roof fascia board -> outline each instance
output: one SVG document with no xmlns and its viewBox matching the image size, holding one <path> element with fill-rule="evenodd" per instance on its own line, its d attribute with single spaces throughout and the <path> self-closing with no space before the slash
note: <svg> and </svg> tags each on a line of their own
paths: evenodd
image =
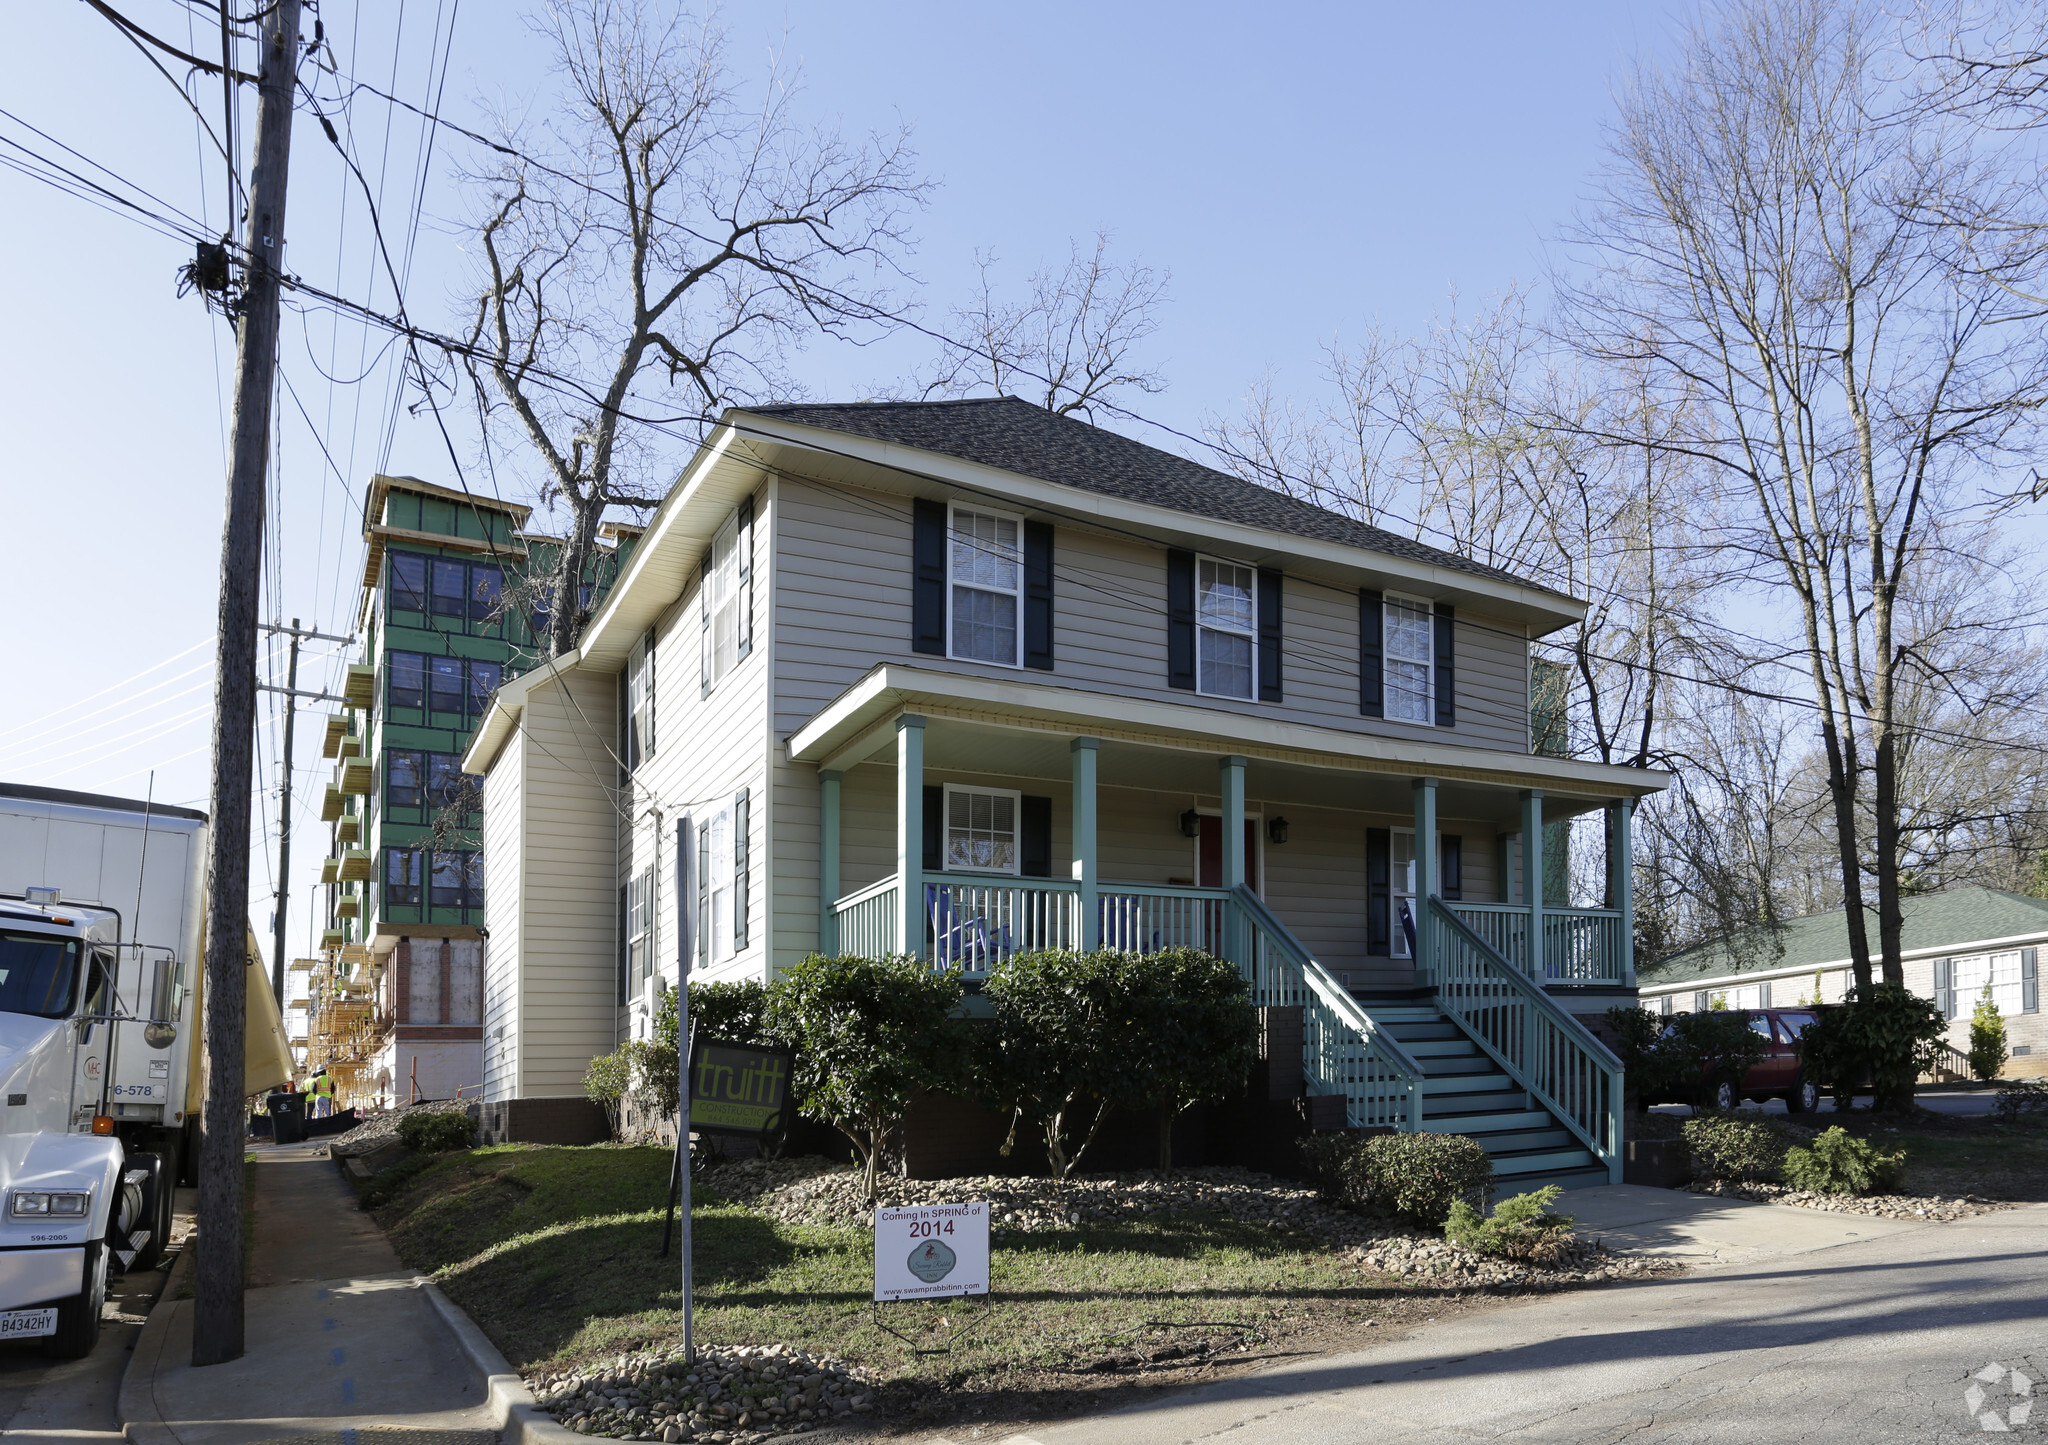
<svg viewBox="0 0 2048 1445">
<path fill-rule="evenodd" d="M 486 775 L 508 739 L 517 728 L 527 700 L 534 688 L 543 682 L 563 676 L 577 668 L 581 660 L 580 649 L 550 659 L 503 685 L 493 695 L 491 703 L 462 758 L 462 769 L 465 774 Z"/>
<path fill-rule="evenodd" d="M 600 611 L 587 625 L 580 653 L 595 665 L 611 670 L 621 667 L 632 642 L 670 606 L 676 596 L 665 596 L 654 602 L 633 596 L 644 584 L 642 580 L 655 566 L 669 564 L 676 549 L 687 547 L 693 560 L 702 543 L 681 534 L 684 518 L 738 438 L 733 429 L 722 421 L 701 446 L 663 501 L 632 552 L 624 573 L 615 580 Z"/>
<path fill-rule="evenodd" d="M 1669 775 L 1662 772 L 1400 740 L 1161 702 L 1006 679 L 973 677 L 884 663 L 871 670 L 785 740 L 792 761 L 819 762 L 850 754 L 875 724 L 896 711 L 934 702 L 981 709 L 995 715 L 1070 721 L 1078 735 L 1109 729 L 1156 737 L 1158 745 L 1214 749 L 1220 743 L 1261 752 L 1327 755 L 1370 768 L 1488 782 L 1492 775 L 1510 774 L 1518 786 L 1552 788 L 1561 796 L 1636 798 L 1663 790 Z"/>
<path fill-rule="evenodd" d="M 1582 600 L 1379 552 L 1094 493 L 940 453 L 744 412 L 747 432 L 771 434 L 752 438 L 836 458 L 849 453 L 878 467 L 960 487 L 989 492 L 1048 511 L 1077 513 L 1159 534 L 1174 535 L 1204 549 L 1230 549 L 1282 559 L 1309 559 L 1351 572 L 1369 573 L 1409 586 L 1494 601 L 1543 620 L 1537 637 L 1583 620 L 1589 605 Z M 820 445 L 819 437 L 830 437 L 834 445 Z"/>
<path fill-rule="evenodd" d="M 1641 984 L 1641 992 L 1682 991 L 1790 977 L 1803 977 L 1812 973 L 1847 971 L 1853 969 L 1853 959 L 1840 959 L 1799 966 L 1779 966 L 1772 969 L 1663 982 Z M 2007 950 L 2012 948 L 2048 944 L 2048 928 L 2030 933 L 1955 943 L 1902 951 L 1901 961 L 1918 961 L 1960 954 Z"/>
<path fill-rule="evenodd" d="M 499 499 L 477 497 L 468 492 L 450 488 L 413 477 L 380 473 L 373 476 L 371 493 L 368 500 L 371 510 L 365 524 L 374 525 L 373 518 L 381 512 L 381 503 L 391 489 L 412 490 L 444 500 L 510 513 L 517 519 L 515 525 L 522 526 L 531 515 L 533 508 L 524 504 L 505 502 Z"/>
</svg>

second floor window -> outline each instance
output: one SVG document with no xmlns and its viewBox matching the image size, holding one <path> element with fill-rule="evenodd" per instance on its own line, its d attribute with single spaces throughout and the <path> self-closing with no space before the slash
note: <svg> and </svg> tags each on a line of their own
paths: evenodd
<svg viewBox="0 0 2048 1445">
<path fill-rule="evenodd" d="M 950 628 L 950 656 L 1018 667 L 1021 636 L 1022 587 L 1021 524 L 1016 518 L 955 507 L 952 511 L 948 555 Z"/>
<path fill-rule="evenodd" d="M 1425 602 L 1388 595 L 1384 603 L 1384 658 L 1385 712 L 1386 718 L 1428 724 L 1434 720 L 1433 699 L 1434 626 L 1431 605 Z"/>
<path fill-rule="evenodd" d="M 1257 640 L 1255 609 L 1256 571 L 1251 567 L 1200 556 L 1196 568 L 1196 588 L 1198 691 L 1204 694 L 1250 700 L 1254 695 L 1254 657 Z"/>
<path fill-rule="evenodd" d="M 656 677 L 654 632 L 651 628 L 629 652 L 624 680 L 624 706 L 622 720 L 622 763 L 628 771 L 636 767 L 654 751 L 655 681 Z"/>
<path fill-rule="evenodd" d="M 741 505 L 715 535 L 705 559 L 703 580 L 700 589 L 700 615 L 702 630 L 702 690 L 705 695 L 751 650 L 752 573 L 751 554 L 753 532 L 750 502 Z"/>
</svg>

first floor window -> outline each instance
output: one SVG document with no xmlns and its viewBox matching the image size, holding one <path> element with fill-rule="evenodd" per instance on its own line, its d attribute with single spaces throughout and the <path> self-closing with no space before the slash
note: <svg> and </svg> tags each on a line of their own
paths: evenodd
<svg viewBox="0 0 2048 1445">
<path fill-rule="evenodd" d="M 721 808 L 707 819 L 700 859 L 703 868 L 704 898 L 703 916 L 700 921 L 700 936 L 713 963 L 732 957 L 734 937 L 732 910 L 734 870 L 732 814 Z"/>
<path fill-rule="evenodd" d="M 1430 603 L 1388 595 L 1384 603 L 1384 714 L 1387 718 L 1422 723 L 1433 723 L 1432 669 L 1434 658 L 1433 613 Z"/>
<path fill-rule="evenodd" d="M 628 987 L 636 993 L 648 978 L 652 952 L 655 876 L 651 868 L 629 882 L 627 891 Z"/>
<path fill-rule="evenodd" d="M 1406 958 L 1412 956 L 1409 940 L 1412 931 L 1416 901 L 1415 835 L 1412 829 L 1391 829 L 1390 834 L 1390 886 L 1392 910 L 1391 957 Z"/>
<path fill-rule="evenodd" d="M 1255 568 L 1205 557 L 1197 560 L 1196 597 L 1198 691 L 1204 694 L 1250 700 L 1254 695 L 1256 628 L 1254 601 L 1256 584 Z"/>
<path fill-rule="evenodd" d="M 2002 1016 L 2009 1018 L 2023 1012 L 2022 955 L 2018 950 L 1956 958 L 1952 965 L 1952 1017 L 1970 1018 L 1987 990 Z"/>
<path fill-rule="evenodd" d="M 946 786 L 945 866 L 949 869 L 1018 874 L 1018 818 L 1021 795 L 1013 791 Z"/>
<path fill-rule="evenodd" d="M 1016 518 L 955 507 L 952 512 L 948 562 L 951 621 L 950 656 L 1018 667 L 1023 576 L 1020 521 Z"/>
</svg>

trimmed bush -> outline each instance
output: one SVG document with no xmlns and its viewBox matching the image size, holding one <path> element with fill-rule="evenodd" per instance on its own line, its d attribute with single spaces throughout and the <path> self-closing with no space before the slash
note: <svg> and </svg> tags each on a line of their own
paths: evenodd
<svg viewBox="0 0 2048 1445">
<path fill-rule="evenodd" d="M 1303 1151 L 1326 1191 L 1339 1201 L 1366 1210 L 1397 1215 L 1430 1227 L 1442 1227 L 1457 1201 L 1482 1209 L 1492 1193 L 1492 1164 L 1483 1146 L 1466 1136 L 1400 1132 L 1363 1138 L 1339 1134 L 1313 1135 L 1303 1141 Z"/>
<path fill-rule="evenodd" d="M 1778 1129 L 1767 1123 L 1718 1114 L 1699 1114 L 1685 1122 L 1682 1133 L 1698 1177 L 1737 1182 L 1775 1182 L 1780 1179 L 1789 1142 Z"/>
<path fill-rule="evenodd" d="M 1554 1264 L 1562 1257 L 1570 1241 L 1573 1216 L 1549 1213 L 1549 1208 L 1564 1192 L 1559 1186 L 1551 1185 L 1500 1201 L 1489 1214 L 1482 1215 L 1465 1199 L 1454 1199 L 1445 1222 L 1445 1236 L 1451 1242 L 1474 1252 L 1544 1265 Z"/>
<path fill-rule="evenodd" d="M 1987 982 L 1974 1009 L 1970 1031 L 1968 1058 L 1972 1073 L 1979 1081 L 1991 1081 L 1998 1077 L 2010 1057 L 2005 1023 Z"/>
<path fill-rule="evenodd" d="M 1676 1073 L 1676 1051 L 1662 1046 L 1667 1020 L 1645 1008 L 1628 1006 L 1608 1009 L 1604 1015 L 1610 1046 L 1623 1066 L 1626 1107 L 1630 1113 L 1643 1113 L 1649 1102 L 1663 1098 L 1681 1082 Z"/>
<path fill-rule="evenodd" d="M 2017 1122 L 2022 1114 L 2031 1112 L 2048 1113 L 2048 1078 L 2031 1078 L 2014 1081 L 2001 1090 L 1997 1097 L 1997 1111 L 2002 1121 L 2009 1124 Z"/>
<path fill-rule="evenodd" d="M 1830 1089 L 1842 1110 L 1855 1090 L 1868 1080 L 1877 1108 L 1909 1107 L 1917 1079 L 1933 1061 L 1933 1045 L 1945 1035 L 1948 1023 L 1941 1010 L 1897 985 L 1875 984 L 1867 989 L 1851 989 L 1848 1001 L 1838 1008 L 1823 1009 L 1817 1022 L 1802 1032 L 1799 1052 L 1808 1078 Z"/>
<path fill-rule="evenodd" d="M 416 1153 L 437 1153 L 474 1147 L 478 1121 L 465 1112 L 427 1110 L 408 1113 L 398 1122 L 397 1137 L 403 1148 Z"/>
<path fill-rule="evenodd" d="M 690 1013 L 692 1025 L 698 1036 L 729 1043 L 773 1048 L 781 1042 L 767 1026 L 768 991 L 759 981 L 749 981 L 693 984 L 690 989 Z M 671 1007 L 669 1014 L 672 1031 L 674 1012 Z"/>
<path fill-rule="evenodd" d="M 1839 1126 L 1832 1126 L 1814 1139 L 1810 1147 L 1792 1147 L 1785 1155 L 1783 1167 L 1784 1180 L 1794 1188 L 1820 1193 L 1857 1195 L 1896 1192 L 1903 1178 L 1906 1156 L 1904 1151 L 1882 1152 L 1866 1139 L 1858 1138 Z"/>
<path fill-rule="evenodd" d="M 586 1097 L 600 1105 L 606 1115 L 610 1137 L 616 1140 L 620 1136 L 622 1099 L 632 1080 L 634 1065 L 634 1051 L 629 1044 L 607 1054 L 593 1057 L 584 1076 Z"/>
<path fill-rule="evenodd" d="M 1767 1048 L 1766 1038 L 1751 1027 L 1747 1011 L 1709 1010 L 1674 1016 L 1657 1048 L 1677 1093 L 1700 1106 L 1712 1102 L 1717 1085 L 1730 1081 L 1739 1090 L 1744 1075 L 1764 1058 Z"/>
</svg>

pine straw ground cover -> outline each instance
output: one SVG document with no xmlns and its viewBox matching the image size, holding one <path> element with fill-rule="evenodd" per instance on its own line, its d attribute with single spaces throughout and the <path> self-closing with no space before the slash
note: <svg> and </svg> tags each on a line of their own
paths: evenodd
<svg viewBox="0 0 2048 1445">
<path fill-rule="evenodd" d="M 874 1323 L 868 1218 L 843 1167 L 812 1159 L 723 1165 L 699 1176 L 695 1214 L 698 1340 L 722 1348 L 783 1346 L 804 1356 L 782 1375 L 824 1373 L 847 1384 L 809 1405 L 733 1383 L 716 1399 L 670 1358 L 680 1331 L 677 1260 L 657 1258 L 670 1155 L 652 1148 L 499 1146 L 450 1154 L 407 1184 L 376 1212 L 405 1264 L 433 1274 L 562 1417 L 590 1434 L 746 1443 L 853 1414 L 899 1430 L 1010 1425 L 1097 1408 L 1292 1355 L 1358 1347 L 1397 1328 L 1493 1305 L 1513 1296 L 1673 1267 L 1584 1249 L 1559 1270 L 1543 1271 L 1467 1255 L 1437 1238 L 1326 1207 L 1302 1186 L 1226 1169 L 1073 1181 L 1063 1191 L 1045 1180 L 884 1181 L 884 1200 L 990 1198 L 996 1223 L 991 1301 L 885 1305 L 884 1321 L 919 1345 L 952 1350 L 924 1356 Z"/>
</svg>

